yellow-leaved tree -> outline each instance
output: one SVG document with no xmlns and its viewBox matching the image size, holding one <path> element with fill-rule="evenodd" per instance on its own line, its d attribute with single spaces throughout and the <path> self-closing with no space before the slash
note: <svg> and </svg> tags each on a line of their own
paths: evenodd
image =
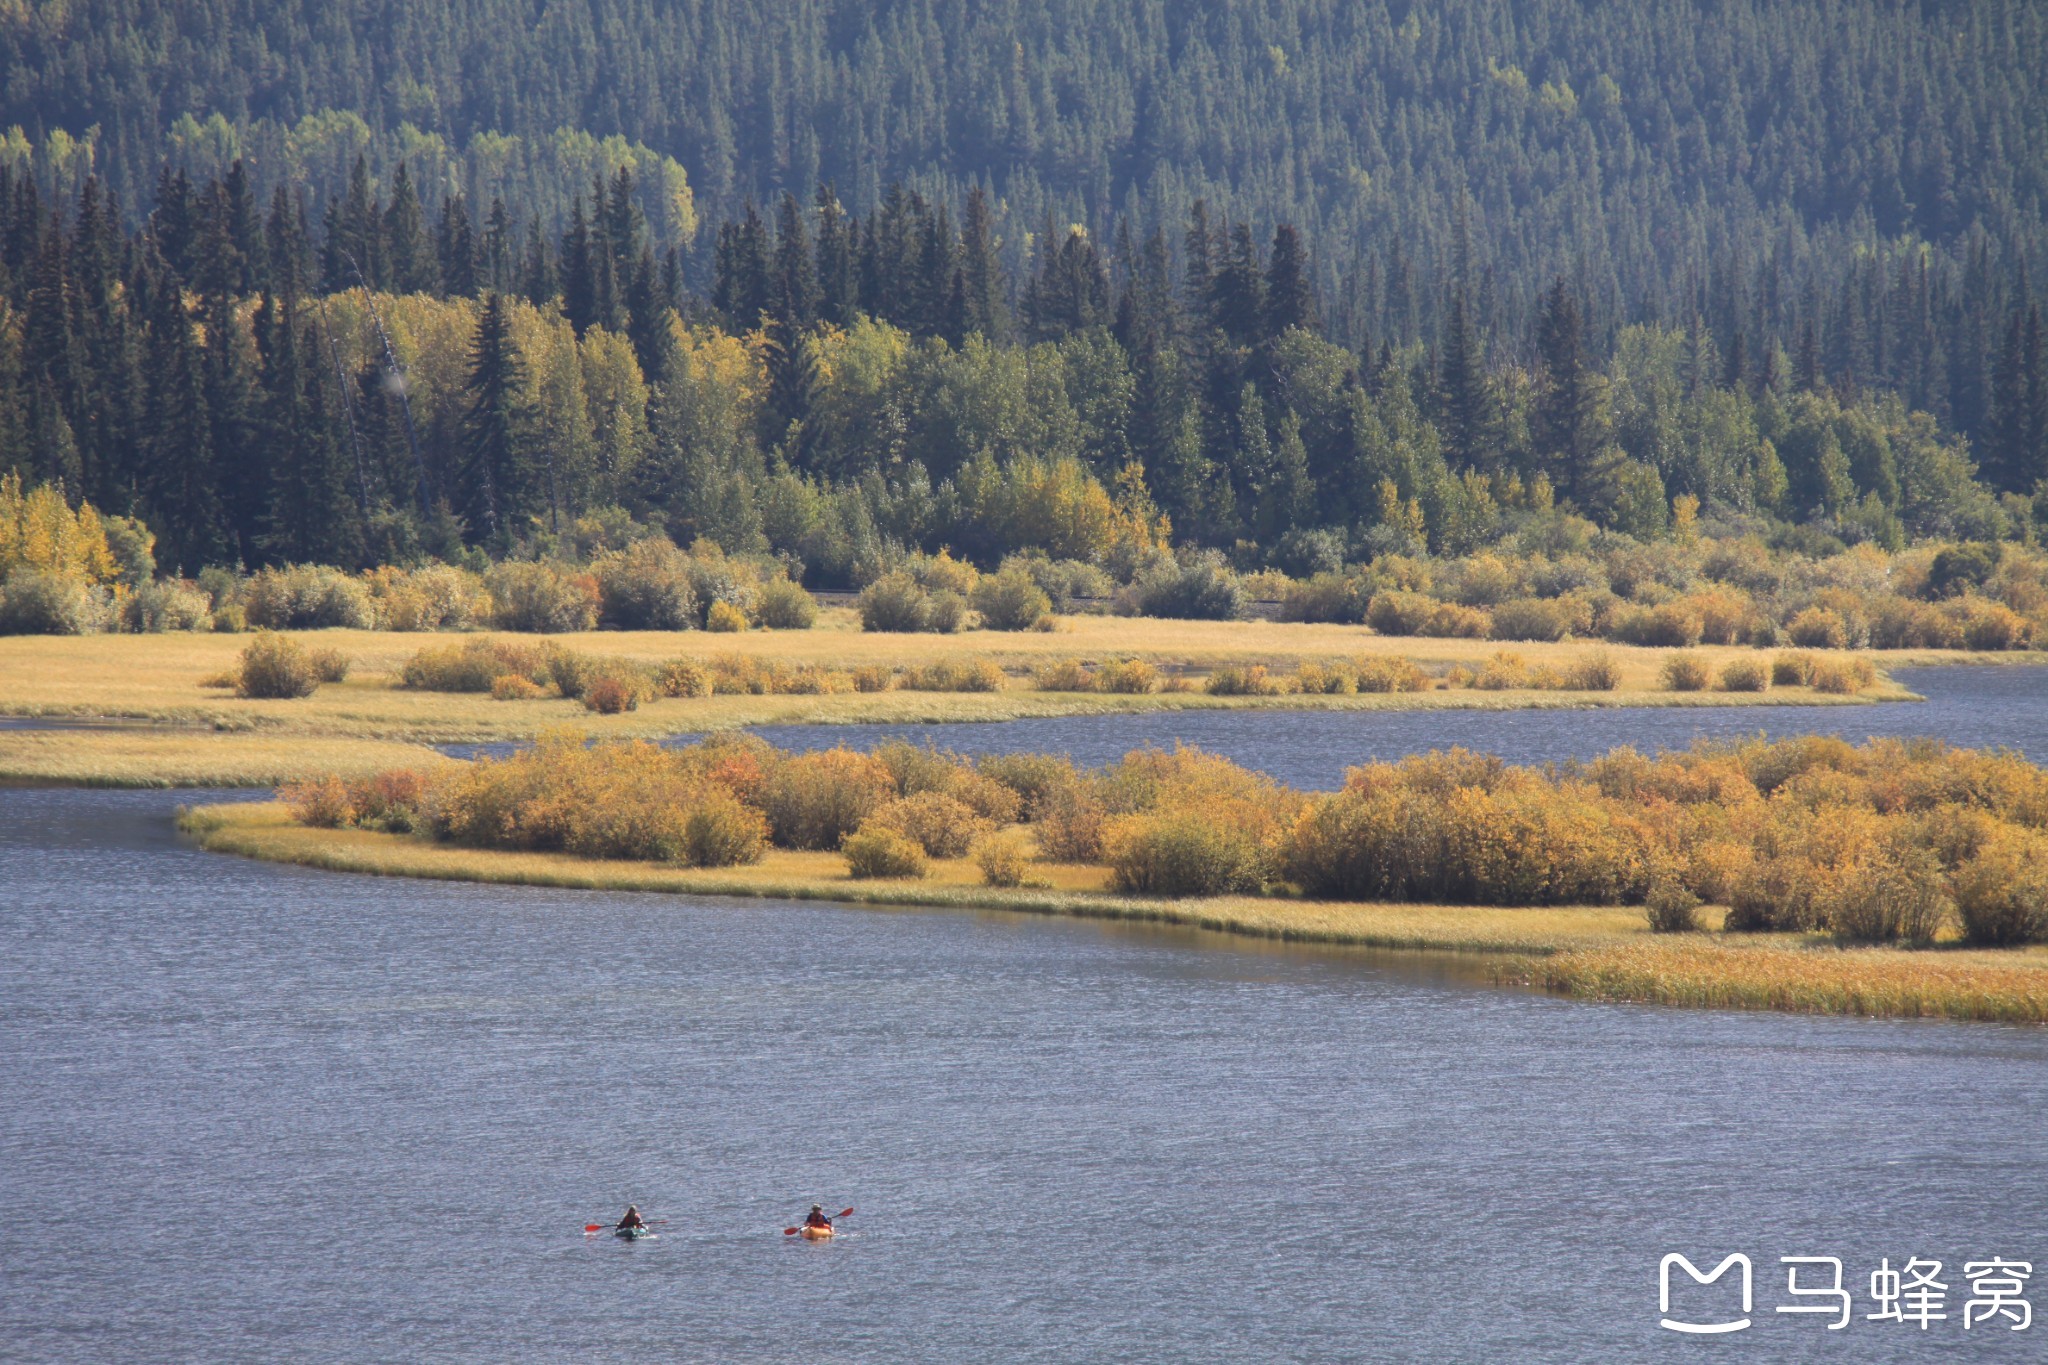
<svg viewBox="0 0 2048 1365">
<path fill-rule="evenodd" d="M 46 483 L 27 488 L 18 472 L 0 475 L 0 582 L 16 572 L 42 572 L 97 585 L 111 584 L 121 572 L 99 513 L 87 502 L 72 510 L 59 487 Z"/>
</svg>

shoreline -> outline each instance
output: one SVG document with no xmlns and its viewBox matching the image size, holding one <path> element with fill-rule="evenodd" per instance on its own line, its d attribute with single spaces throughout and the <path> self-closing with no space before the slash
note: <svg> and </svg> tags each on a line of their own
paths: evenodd
<svg viewBox="0 0 2048 1365">
<path fill-rule="evenodd" d="M 2021 950 L 1841 948 L 1821 936 L 1692 934 L 1652 935 L 1637 908 L 1614 906 L 1522 908 L 1321 902 L 1278 896 L 1173 900 L 1119 896 L 1081 882 L 1101 869 L 1045 867 L 1054 885 L 1006 890 L 969 883 L 966 860 L 935 864 L 931 881 L 853 881 L 837 855 L 773 853 L 752 868 L 706 870 L 455 847 L 412 836 L 297 826 L 276 802 L 181 808 L 177 827 L 205 851 L 332 872 L 568 889 L 714 896 L 741 908 L 750 900 L 815 901 L 857 907 L 1010 912 L 1213 932 L 1241 939 L 1424 955 L 1465 954 L 1489 965 L 1494 986 L 1538 989 L 1578 1000 L 1888 1018 L 1926 1018 L 2048 1025 L 2048 947 Z"/>
</svg>

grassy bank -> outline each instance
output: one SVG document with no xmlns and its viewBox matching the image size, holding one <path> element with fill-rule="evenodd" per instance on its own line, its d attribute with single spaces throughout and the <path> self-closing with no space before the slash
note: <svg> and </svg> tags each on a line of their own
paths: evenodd
<svg viewBox="0 0 2048 1365">
<path fill-rule="evenodd" d="M 1681 1006 L 1899 1018 L 1934 1018 L 2034 1024 L 2048 1023 L 2048 949 L 2036 948 L 2023 953 L 1952 950 L 1932 952 L 1870 947 L 1842 950 L 1823 940 L 1797 950 L 1744 943 L 1739 935 L 1726 942 L 1690 935 L 1679 941 L 1645 938 L 1562 952 L 1519 971 L 1504 973 L 1507 980 L 1528 980 L 1559 993 L 1588 999 Z"/>
<path fill-rule="evenodd" d="M 1169 899 L 1110 895 L 1104 868 L 1040 863 L 1033 869 L 1048 886 L 1007 889 L 986 886 L 968 859 L 935 860 L 923 881 L 851 879 L 839 854 L 775 850 L 750 867 L 695 869 L 537 853 L 453 848 L 422 837 L 301 827 L 280 804 L 242 804 L 191 809 L 180 824 L 206 850 L 333 871 L 499 884 L 1032 913 L 1186 927 L 1270 940 L 1383 949 L 1487 954 L 1499 959 L 1492 978 L 1504 985 L 1530 985 L 1585 999 L 1881 1017 L 1923 1017 L 2027 1023 L 2048 1023 L 2048 948 L 2001 952 L 1841 949 L 1819 934 L 1787 945 L 1782 936 L 1648 934 L 1640 910 L 1608 906 L 1519 908 L 1338 902 L 1251 896 Z M 1710 910 L 1701 920 L 1712 931 L 1720 917 Z"/>
<path fill-rule="evenodd" d="M 1669 691 L 1661 674 L 1671 650 L 1590 642 L 1508 645 L 1531 666 L 1562 669 L 1598 649 L 1619 666 L 1619 687 L 1606 692 L 1444 690 L 1340 696 L 1224 697 L 1200 693 L 1083 694 L 1035 691 L 1030 672 L 1057 660 L 1143 659 L 1168 676 L 1199 677 L 1217 669 L 1261 665 L 1280 672 L 1298 664 L 1384 656 L 1405 657 L 1434 672 L 1460 667 L 1478 670 L 1504 646 L 1492 641 L 1379 636 L 1360 627 L 1259 621 L 1195 622 L 1092 616 L 1065 618 L 1055 632 L 973 632 L 941 637 L 865 633 L 850 610 L 832 609 L 813 630 L 713 635 L 697 632 L 606 632 L 545 637 L 576 650 L 653 664 L 682 655 L 734 654 L 766 661 L 840 669 L 911 664 L 940 658 L 989 659 L 1008 675 L 1000 692 L 955 694 L 896 692 L 671 699 L 617 716 L 591 717 L 577 703 L 558 698 L 507 702 L 481 694 L 447 694 L 394 687 L 406 659 L 438 637 L 407 633 L 335 630 L 305 636 L 353 662 L 348 679 L 300 700 L 250 700 L 202 685 L 234 668 L 247 636 L 199 634 L 0 637 L 0 716 L 137 720 L 217 730 L 437 742 L 524 738 L 572 719 L 604 735 L 649 735 L 767 723 L 988 720 L 1119 711 L 1249 706 L 1377 709 L 1854 703 L 1906 699 L 1912 694 L 1886 680 L 1854 697 L 1827 696 L 1801 686 L 1751 693 Z M 1881 667 L 1987 657 L 1919 651 L 1868 655 Z M 1769 651 L 1704 646 L 1696 652 L 1716 669 L 1737 658 L 1769 658 Z"/>
<path fill-rule="evenodd" d="M 275 786 L 316 771 L 346 776 L 364 776 L 394 768 L 431 768 L 451 761 L 427 746 L 402 741 L 364 738 L 220 734 L 202 730 L 120 727 L 40 731 L 0 730 L 0 782 L 98 787 L 150 788 Z"/>
</svg>

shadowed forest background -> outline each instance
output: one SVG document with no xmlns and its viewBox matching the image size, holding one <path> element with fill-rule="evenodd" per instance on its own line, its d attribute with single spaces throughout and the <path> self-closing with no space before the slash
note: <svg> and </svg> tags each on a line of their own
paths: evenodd
<svg viewBox="0 0 2048 1365">
<path fill-rule="evenodd" d="M 2048 13 L 2030 4 L 1258 4 L 461 4 L 420 11 L 358 3 L 12 3 L 0 22 L 0 466 L 150 525 L 163 568 L 592 552 L 648 531 L 779 557 L 814 586 L 865 583 L 905 552 L 945 547 L 986 564 L 1019 550 L 1099 564 L 1121 579 L 1168 543 L 1302 576 L 1392 554 L 1462 554 L 1565 513 L 1645 541 L 1701 525 L 1799 551 L 2038 536 L 2048 475 L 2048 390 L 2035 281 L 2042 274 Z"/>
</svg>

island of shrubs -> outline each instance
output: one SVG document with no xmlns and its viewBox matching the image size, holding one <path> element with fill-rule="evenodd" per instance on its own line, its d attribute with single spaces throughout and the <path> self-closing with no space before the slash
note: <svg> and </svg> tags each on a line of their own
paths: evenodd
<svg viewBox="0 0 2048 1365">
<path fill-rule="evenodd" d="M 2048 773 L 2012 754 L 1956 749 L 1932 740 L 1850 743 L 1819 737 L 1715 743 L 1649 757 L 1624 747 L 1593 761 L 1535 769 L 1460 750 L 1352 768 L 1341 791 L 1308 794 L 1193 748 L 1139 750 L 1096 770 L 1048 755 L 1001 755 L 972 760 L 906 743 L 790 754 L 750 736 L 723 735 L 683 749 L 557 733 L 518 755 L 437 771 L 303 782 L 282 791 L 296 819 L 308 825 L 416 832 L 456 844 L 714 867 L 758 861 L 770 848 L 841 851 L 853 877 L 922 877 L 932 860 L 971 857 L 990 885 L 1026 884 L 1036 863 L 1102 866 L 1115 892 L 1162 897 L 1296 893 L 1322 899 L 1484 905 L 1642 905 L 1655 929 L 1689 930 L 1701 903 L 1725 904 L 1727 931 L 1825 933 L 1844 941 L 1927 944 L 1949 936 L 1988 946 L 2048 941 Z"/>
<path fill-rule="evenodd" d="M 989 658 L 936 659 L 901 667 L 878 664 L 839 668 L 730 654 L 704 659 L 680 657 L 656 663 L 577 650 L 560 643 L 481 636 L 418 650 L 399 670 L 398 687 L 453 693 L 486 693 L 500 701 L 570 698 L 601 714 L 618 714 L 659 698 L 700 698 L 718 695 L 829 695 L 893 690 L 991 694 L 1009 686 L 1005 672 Z M 1454 664 L 1434 674 L 1406 657 L 1366 656 L 1350 661 L 1301 660 L 1290 675 L 1260 664 L 1219 666 L 1200 678 L 1162 671 L 1147 660 L 1110 658 L 1093 665 L 1068 657 L 1035 668 L 1031 683 L 1039 691 L 1136 695 L 1195 692 L 1228 697 L 1337 696 L 1466 688 L 1481 691 L 1535 690 L 1605 692 L 1620 686 L 1621 668 L 1606 651 L 1595 651 L 1558 665 L 1531 664 L 1513 651 L 1498 651 L 1477 668 Z M 1797 651 L 1729 661 L 1718 670 L 1694 650 L 1669 655 L 1661 671 L 1663 687 L 1673 691 L 1761 692 L 1772 686 L 1804 686 L 1829 694 L 1853 694 L 1875 684 L 1877 670 L 1863 657 L 1828 658 Z M 308 647 L 292 637 L 264 630 L 244 649 L 237 667 L 202 682 L 252 698 L 300 698 L 347 676 L 352 661 L 336 649 Z"/>
</svg>

